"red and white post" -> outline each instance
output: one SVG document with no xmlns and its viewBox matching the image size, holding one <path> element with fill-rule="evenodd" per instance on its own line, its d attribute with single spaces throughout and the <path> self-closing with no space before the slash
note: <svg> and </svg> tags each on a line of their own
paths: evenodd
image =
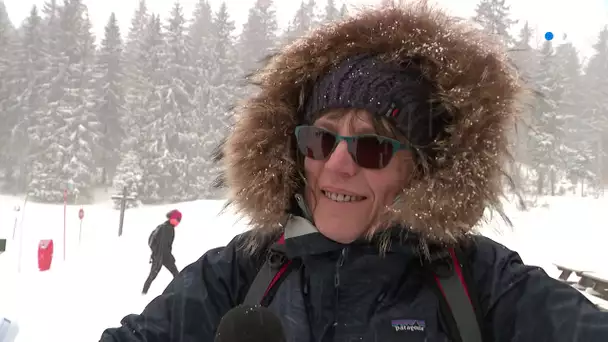
<svg viewBox="0 0 608 342">
<path fill-rule="evenodd" d="M 68 191 L 66 188 L 64 191 L 64 216 L 63 235 L 63 256 L 64 262 L 66 259 L 66 232 L 67 208 L 67 197 Z"/>
</svg>

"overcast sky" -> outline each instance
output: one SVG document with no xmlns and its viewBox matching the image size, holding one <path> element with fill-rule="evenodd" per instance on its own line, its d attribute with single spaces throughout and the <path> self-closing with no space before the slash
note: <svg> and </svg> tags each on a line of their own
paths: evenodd
<svg viewBox="0 0 608 342">
<path fill-rule="evenodd" d="M 564 35 L 578 47 L 584 57 L 591 53 L 591 46 L 595 41 L 600 28 L 608 23 L 608 0 L 578 0 L 574 1 L 536 0 L 506 0 L 512 7 L 513 18 L 530 21 L 538 34 L 538 44 L 542 43 L 546 31 L 553 31 L 557 43 L 561 42 Z M 95 33 L 99 39 L 103 33 L 103 29 L 111 12 L 115 12 L 120 23 L 123 34 L 128 30 L 131 16 L 136 8 L 139 0 L 82 0 L 88 7 L 93 22 Z M 4 0 L 6 7 L 13 22 L 18 25 L 28 14 L 33 5 L 42 6 L 45 0 Z M 478 0 L 435 0 L 438 4 L 456 15 L 467 17 L 472 15 Z M 226 0 L 227 5 L 238 30 L 246 20 L 249 9 L 256 0 Z M 300 4 L 300 0 L 275 0 L 275 7 L 281 27 L 285 27 Z M 170 0 L 147 0 L 148 8 L 152 11 L 166 17 L 175 1 Z M 352 8 L 376 4 L 381 0 L 346 0 L 347 5 Z M 189 16 L 198 0 L 179 0 L 184 9 L 184 13 Z M 214 8 L 218 7 L 222 0 L 209 0 Z M 325 0 L 316 0 L 320 7 L 325 6 Z M 342 0 L 335 1 L 341 5 Z"/>
</svg>

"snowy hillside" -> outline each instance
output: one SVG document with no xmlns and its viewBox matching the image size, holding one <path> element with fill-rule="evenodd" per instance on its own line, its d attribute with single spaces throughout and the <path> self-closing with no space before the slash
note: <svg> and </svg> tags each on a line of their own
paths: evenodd
<svg viewBox="0 0 608 342">
<path fill-rule="evenodd" d="M 6 253 L 0 255 L 0 314 L 19 322 L 21 330 L 16 342 L 63 341 L 70 342 L 97 341 L 104 328 L 117 325 L 125 314 L 141 311 L 148 302 L 162 291 L 171 279 L 169 272 L 163 269 L 146 297 L 141 295 L 141 288 L 149 270 L 149 250 L 146 243 L 149 232 L 164 219 L 164 213 L 176 207 L 185 214 L 182 223 L 177 229 L 174 249 L 179 269 L 194 261 L 210 248 L 224 244 L 246 228 L 230 214 L 218 216 L 223 201 L 199 201 L 170 206 L 147 206 L 126 211 L 124 236 L 117 238 L 119 212 L 111 209 L 111 203 L 84 207 L 85 213 L 82 229 L 82 242 L 78 243 L 79 229 L 78 206 L 69 206 L 67 210 L 67 228 L 66 263 L 63 262 L 63 206 L 27 203 L 23 220 L 18 216 L 16 241 L 11 240 L 15 217 L 13 207 L 23 200 L 0 196 L 0 235 L 10 240 Z M 519 251 L 526 262 L 542 266 L 554 277 L 559 273 L 551 264 L 555 261 L 591 265 L 599 272 L 608 272 L 608 267 L 601 261 L 608 259 L 608 232 L 604 227 L 607 223 L 608 200 L 560 197 L 542 199 L 547 205 L 527 212 L 520 212 L 508 207 L 515 225 L 514 230 L 506 230 L 501 220 L 494 220 L 484 228 L 485 234 Z M 55 246 L 54 261 L 50 272 L 39 272 L 37 268 L 37 246 L 39 239 L 54 238 Z M 20 231 L 24 232 L 21 273 L 18 270 Z"/>
</svg>

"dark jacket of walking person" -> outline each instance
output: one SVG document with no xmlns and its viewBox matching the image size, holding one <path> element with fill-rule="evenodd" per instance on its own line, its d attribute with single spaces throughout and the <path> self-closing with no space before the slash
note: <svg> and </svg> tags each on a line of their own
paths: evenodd
<svg viewBox="0 0 608 342">
<path fill-rule="evenodd" d="M 168 269 L 175 278 L 179 273 L 175 263 L 175 258 L 172 253 L 172 247 L 175 235 L 175 227 L 181 222 L 182 216 L 181 212 L 177 210 L 173 210 L 166 214 L 167 220 L 156 228 L 150 235 L 148 241 L 149 246 L 151 249 L 151 257 L 150 259 L 151 267 L 149 275 L 144 284 L 142 293 L 146 295 L 153 281 L 157 276 L 163 266 Z"/>
<path fill-rule="evenodd" d="M 223 246 L 206 252 L 199 260 L 186 267 L 172 283 L 139 314 L 125 316 L 120 327 L 105 330 L 102 342 L 213 342 L 219 322 L 228 311 L 243 303 L 257 303 L 266 306 L 281 319 L 288 342 L 423 342 L 608 342 L 608 317 L 577 290 L 548 276 L 540 267 L 526 265 L 516 252 L 473 231 L 487 209 L 503 214 L 501 203 L 510 129 L 519 107 L 520 83 L 503 49 L 486 41 L 490 38 L 462 21 L 425 5 L 413 4 L 407 7 L 366 10 L 353 18 L 320 29 L 286 47 L 252 78 L 261 89 L 236 109 L 234 124 L 220 155 L 225 171 L 222 182 L 230 191 L 229 204 L 250 221 L 251 229 Z M 214 227 L 220 235 L 223 227 Z"/>
</svg>

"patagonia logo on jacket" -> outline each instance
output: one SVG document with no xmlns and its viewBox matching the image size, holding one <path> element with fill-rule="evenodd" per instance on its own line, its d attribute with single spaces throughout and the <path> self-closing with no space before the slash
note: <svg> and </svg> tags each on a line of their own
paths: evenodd
<svg viewBox="0 0 608 342">
<path fill-rule="evenodd" d="M 422 320 L 392 320 L 391 323 L 392 326 L 396 332 L 402 331 L 417 332 L 424 332 L 425 330 L 425 322 Z"/>
</svg>

